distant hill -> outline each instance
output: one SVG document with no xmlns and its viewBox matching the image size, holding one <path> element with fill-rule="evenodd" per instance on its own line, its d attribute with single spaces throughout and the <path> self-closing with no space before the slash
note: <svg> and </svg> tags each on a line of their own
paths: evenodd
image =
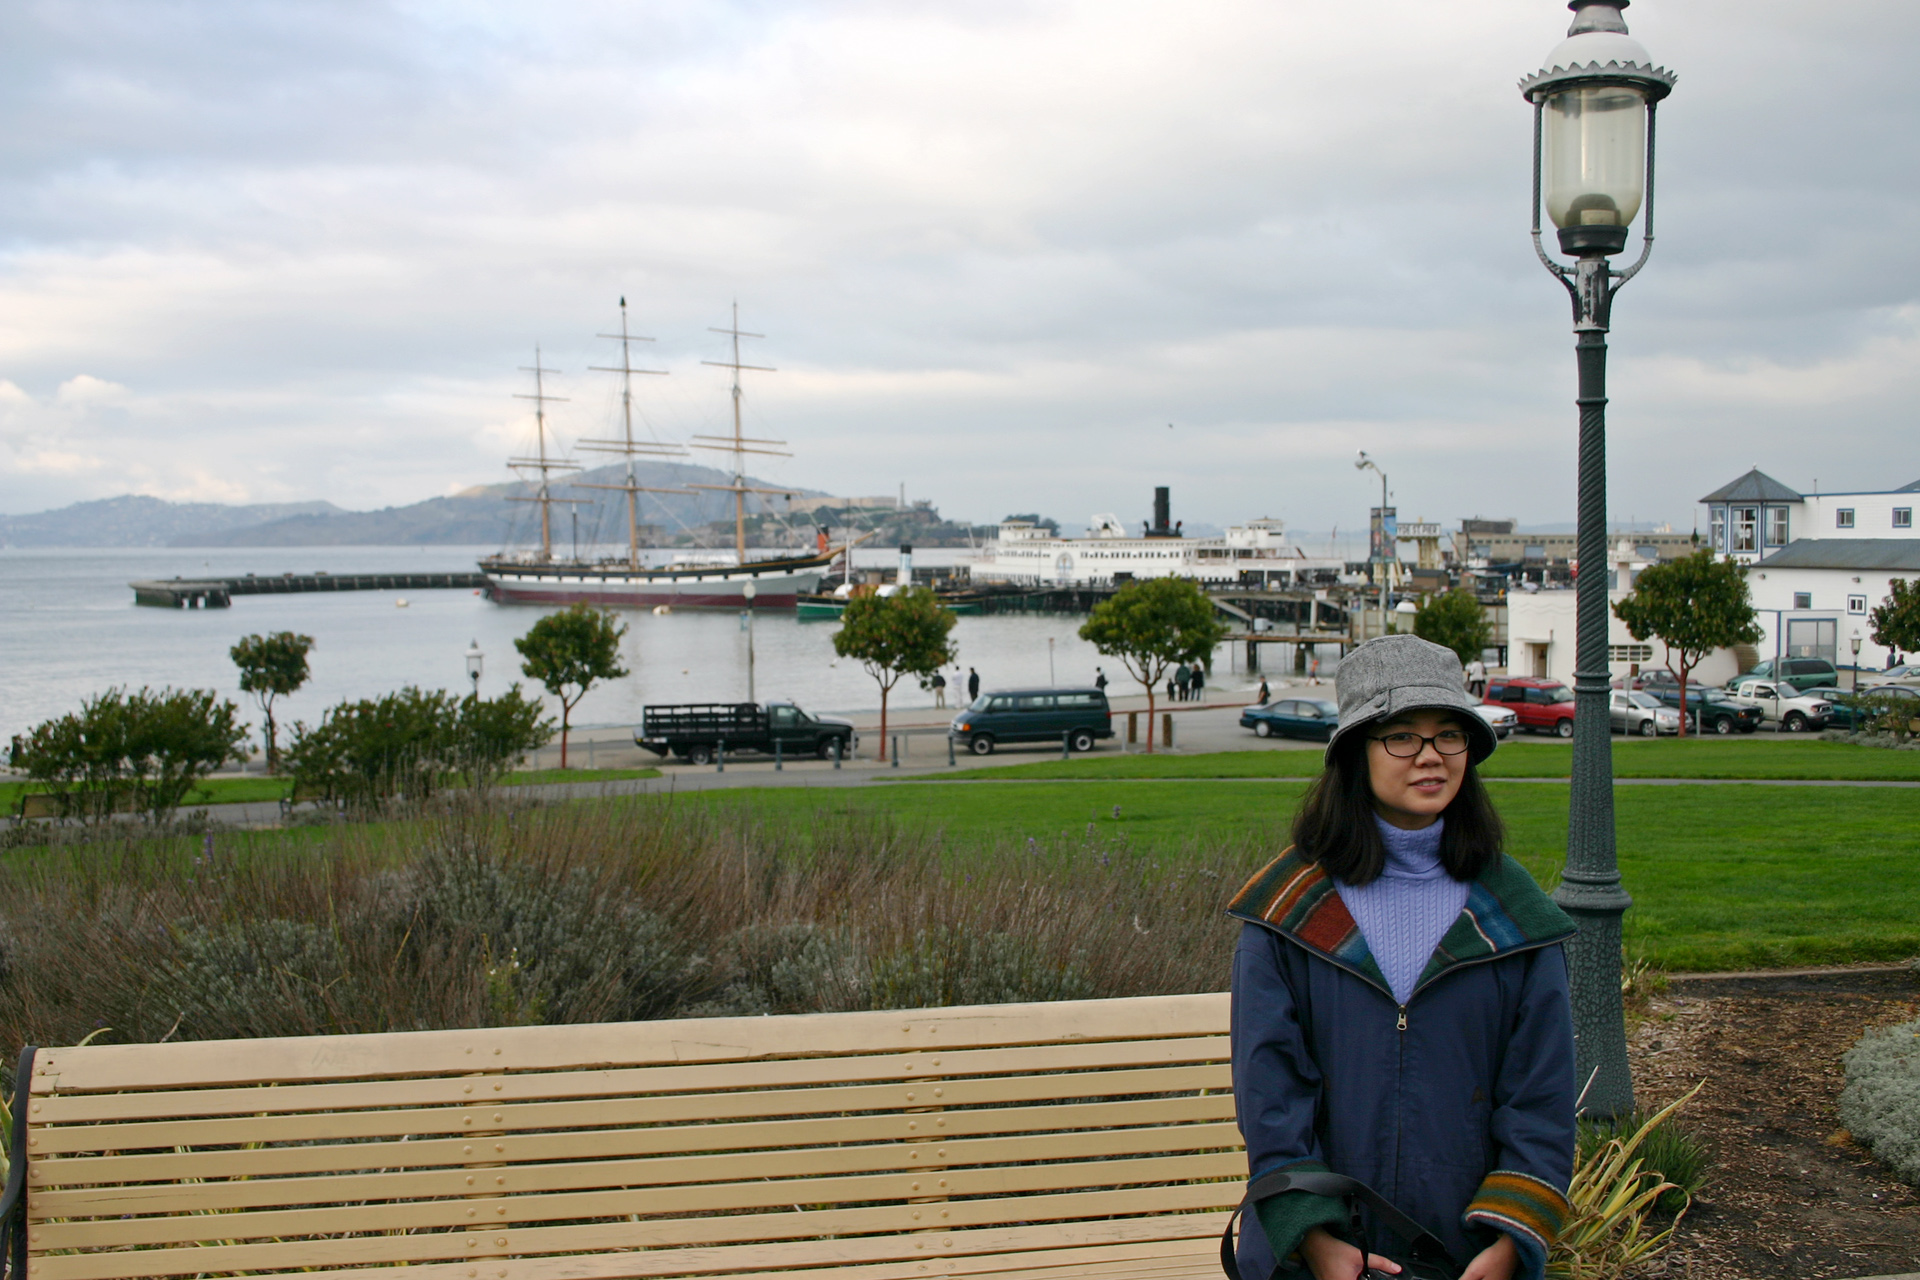
<svg viewBox="0 0 1920 1280">
<path fill-rule="evenodd" d="M 326 501 L 245 505 L 171 502 L 150 496 L 128 495 L 114 498 L 77 503 L 57 510 L 14 516 L 0 515 L 0 545 L 23 547 L 175 546 L 182 537 L 205 536 L 290 518 L 314 518 L 346 512 Z"/>
<path fill-rule="evenodd" d="M 511 499 L 533 495 L 533 485 L 506 483 L 375 511 L 349 511 L 324 501 L 236 506 L 174 502 L 134 495 L 81 503 L 45 513 L 0 517 L 0 544 L 24 547 L 134 546 L 231 547 L 364 545 L 468 545 L 505 547 L 537 541 L 538 515 L 535 505 Z M 580 542 L 624 545 L 626 538 L 625 496 L 618 492 L 575 485 L 623 482 L 623 463 L 577 474 L 552 489 L 555 498 L 578 500 Z M 669 539 L 686 529 L 733 517 L 733 495 L 709 490 L 683 494 L 640 493 L 640 519 Z M 639 484 L 656 487 L 729 483 L 728 473 L 698 465 L 652 462 L 635 464 Z M 553 508 L 553 536 L 557 545 L 571 545 L 574 507 Z M 749 494 L 748 511 L 764 510 L 767 499 Z M 826 496 L 817 490 L 795 489 L 802 496 Z M 772 489 L 773 483 L 750 478 L 748 483 Z"/>
</svg>

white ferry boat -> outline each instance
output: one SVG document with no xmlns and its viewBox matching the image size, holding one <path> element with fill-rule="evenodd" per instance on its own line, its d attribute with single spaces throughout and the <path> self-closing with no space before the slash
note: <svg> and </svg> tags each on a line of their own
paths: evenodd
<svg viewBox="0 0 1920 1280">
<path fill-rule="evenodd" d="M 1206 585 L 1239 585 L 1288 588 L 1332 585 L 1345 569 L 1342 560 L 1310 557 L 1286 541 L 1284 521 L 1265 517 L 1230 527 L 1222 537 L 1187 537 L 1179 523 L 1169 523 L 1169 489 L 1155 489 L 1154 518 L 1139 535 L 1131 535 L 1115 514 L 1093 515 L 1087 537 L 1068 538 L 1028 521 L 1007 520 L 970 570 L 973 582 L 1062 587 L 1109 587 L 1135 580 L 1172 576 L 1189 578 Z"/>
</svg>

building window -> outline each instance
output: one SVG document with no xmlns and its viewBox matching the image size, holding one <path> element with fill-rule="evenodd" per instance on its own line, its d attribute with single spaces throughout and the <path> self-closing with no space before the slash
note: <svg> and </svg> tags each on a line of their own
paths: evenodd
<svg viewBox="0 0 1920 1280">
<path fill-rule="evenodd" d="M 1651 661 L 1653 654 L 1653 647 L 1649 644 L 1638 644 L 1630 643 L 1609 645 L 1609 661 L 1616 663 L 1646 663 Z"/>
<path fill-rule="evenodd" d="M 1734 523 L 1732 552 L 1753 552 L 1758 550 L 1758 517 L 1759 509 L 1754 507 L 1739 507 L 1733 509 Z"/>
<path fill-rule="evenodd" d="M 1784 507 L 1768 508 L 1767 537 L 1768 544 L 1774 546 L 1785 546 L 1789 540 L 1789 510 Z"/>
<path fill-rule="evenodd" d="M 1715 506 L 1711 511 L 1710 546 L 1714 551 L 1723 551 L 1727 550 L 1725 508 Z"/>
<path fill-rule="evenodd" d="M 1892 523 L 1894 528 L 1911 528 L 1913 524 L 1912 515 L 1912 508 L 1894 508 Z"/>
<path fill-rule="evenodd" d="M 1812 608 L 1812 596 L 1810 592 L 1794 592 L 1793 597 L 1793 608 L 1797 610 L 1807 610 Z"/>
<path fill-rule="evenodd" d="M 1848 613 L 1855 615 L 1864 615 L 1867 611 L 1867 596 L 1860 594 L 1853 594 L 1848 596 Z"/>
<path fill-rule="evenodd" d="M 1836 527 L 1842 529 L 1850 529 L 1855 527 L 1855 508 L 1838 508 L 1836 512 Z"/>
</svg>

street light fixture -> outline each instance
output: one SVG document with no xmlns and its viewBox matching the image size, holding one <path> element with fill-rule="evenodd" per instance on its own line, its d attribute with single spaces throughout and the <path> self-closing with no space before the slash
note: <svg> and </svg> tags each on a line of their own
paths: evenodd
<svg viewBox="0 0 1920 1280">
<path fill-rule="evenodd" d="M 1577 578 L 1574 748 L 1567 861 L 1554 899 L 1575 918 L 1580 931 L 1569 947 L 1577 1062 L 1588 1114 L 1607 1118 L 1632 1111 L 1633 1089 L 1626 1054 L 1621 988 L 1621 916 L 1633 901 L 1621 885 L 1616 856 L 1610 744 L 1605 476 L 1606 339 L 1613 296 L 1647 261 L 1652 245 L 1655 105 L 1671 92 L 1677 77 L 1654 64 L 1644 47 L 1630 37 L 1621 13 L 1630 0 L 1570 0 L 1575 20 L 1542 69 L 1519 82 L 1534 111 L 1532 239 L 1540 262 L 1566 287 L 1573 305 L 1579 405 L 1578 558 L 1587 571 Z M 1643 249 L 1631 267 L 1616 271 L 1608 259 L 1623 251 L 1644 199 Z M 1543 201 L 1557 232 L 1559 249 L 1576 260 L 1570 267 L 1549 256 L 1541 239 L 1540 212 Z"/>
<path fill-rule="evenodd" d="M 1389 606 L 1389 558 L 1397 554 L 1396 548 L 1386 539 L 1386 525 L 1388 501 L 1388 476 L 1363 449 L 1357 452 L 1355 469 L 1375 471 L 1380 477 L 1382 494 L 1378 520 L 1374 532 L 1378 544 L 1371 549 L 1370 558 L 1378 564 L 1379 582 L 1379 603 L 1381 619 L 1380 634 L 1387 634 L 1387 614 Z"/>
<path fill-rule="evenodd" d="M 476 698 L 483 668 L 484 654 L 478 645 L 477 639 L 470 642 L 470 647 L 465 654 L 466 669 Z"/>
<path fill-rule="evenodd" d="M 753 621 L 754 617 L 753 605 L 757 594 L 757 586 L 752 580 L 742 585 L 742 593 L 746 602 L 746 610 L 748 661 L 748 702 L 757 704 L 755 689 L 755 665 Z"/>
</svg>

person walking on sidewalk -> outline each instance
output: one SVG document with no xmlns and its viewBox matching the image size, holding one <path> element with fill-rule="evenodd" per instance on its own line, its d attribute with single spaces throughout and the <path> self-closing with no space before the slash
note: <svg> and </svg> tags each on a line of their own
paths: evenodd
<svg viewBox="0 0 1920 1280">
<path fill-rule="evenodd" d="M 1271 697 L 1267 679 L 1262 675 L 1257 696 L 1257 705 L 1266 706 L 1269 702 Z"/>
<path fill-rule="evenodd" d="M 1198 701 L 1202 700 L 1205 684 L 1204 667 L 1200 664 L 1195 664 L 1191 671 L 1191 700 Z"/>
<path fill-rule="evenodd" d="M 937 672 L 933 675 L 931 683 L 934 695 L 936 708 L 945 708 L 946 704 L 945 698 L 946 682 L 943 674 Z"/>
<path fill-rule="evenodd" d="M 1102 668 L 1096 666 L 1096 678 L 1094 682 L 1095 688 L 1103 693 L 1107 687 L 1108 681 Z"/>
<path fill-rule="evenodd" d="M 1188 700 L 1191 684 L 1192 673 L 1190 668 L 1183 662 L 1177 666 L 1174 673 L 1174 681 L 1177 692 L 1176 700 L 1184 702 Z"/>
<path fill-rule="evenodd" d="M 1440 1242 L 1461 1280 L 1541 1280 L 1548 1252 L 1569 1215 L 1578 1092 L 1565 946 L 1576 926 L 1503 849 L 1503 826 L 1475 770 L 1499 745 L 1465 692 L 1461 662 L 1450 650 L 1410 635 L 1388 635 L 1361 644 L 1342 663 L 1336 679 L 1339 713 L 1322 772 L 1295 812 L 1290 848 L 1251 879 L 1226 909 L 1242 925 L 1233 966 L 1231 1027 L 1233 1094 L 1252 1174 L 1331 1172 L 1367 1185 Z M 1346 1198 L 1295 1188 L 1261 1198 L 1243 1215 L 1237 1253 L 1240 1274 L 1347 1280 L 1370 1268 L 1397 1274 L 1407 1248 L 1369 1208 L 1355 1216 Z"/>
<path fill-rule="evenodd" d="M 969 705 L 978 698 L 980 687 L 980 678 L 974 668 L 969 667 L 968 671 L 967 686 Z"/>
</svg>

